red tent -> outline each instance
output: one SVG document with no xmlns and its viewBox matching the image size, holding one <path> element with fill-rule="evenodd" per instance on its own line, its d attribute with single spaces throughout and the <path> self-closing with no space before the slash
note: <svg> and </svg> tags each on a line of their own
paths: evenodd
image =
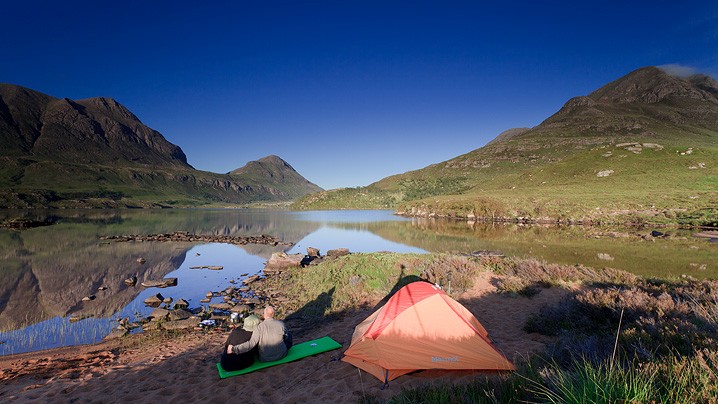
<svg viewBox="0 0 718 404">
<path fill-rule="evenodd" d="M 437 286 L 423 281 L 408 284 L 395 293 L 388 301 L 355 328 L 351 344 L 342 360 L 360 368 L 386 382 L 404 374 L 421 369 L 468 369 L 491 370 L 514 370 L 513 364 L 500 353 L 492 344 L 485 329 L 471 313 Z"/>
</svg>

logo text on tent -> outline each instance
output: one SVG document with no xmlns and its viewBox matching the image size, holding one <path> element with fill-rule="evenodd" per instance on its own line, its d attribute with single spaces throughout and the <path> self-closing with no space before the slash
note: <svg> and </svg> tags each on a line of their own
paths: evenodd
<svg viewBox="0 0 718 404">
<path fill-rule="evenodd" d="M 432 362 L 457 362 L 459 361 L 458 356 L 453 356 L 455 357 L 432 357 Z"/>
</svg>

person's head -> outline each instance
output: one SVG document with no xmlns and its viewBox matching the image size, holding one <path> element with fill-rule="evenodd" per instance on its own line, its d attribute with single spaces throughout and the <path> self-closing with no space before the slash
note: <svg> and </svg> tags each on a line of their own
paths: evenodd
<svg viewBox="0 0 718 404">
<path fill-rule="evenodd" d="M 261 320 L 255 315 L 250 315 L 244 319 L 242 328 L 247 331 L 254 331 L 254 330 L 261 322 Z"/>
<path fill-rule="evenodd" d="M 275 311 L 273 307 L 271 306 L 266 306 L 264 310 L 264 318 L 267 319 L 271 319 L 274 317 L 275 313 Z"/>
</svg>

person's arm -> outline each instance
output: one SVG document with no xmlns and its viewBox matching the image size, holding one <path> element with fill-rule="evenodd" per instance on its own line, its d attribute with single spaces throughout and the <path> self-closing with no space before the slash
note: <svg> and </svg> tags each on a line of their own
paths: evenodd
<svg viewBox="0 0 718 404">
<path fill-rule="evenodd" d="M 259 341 L 260 330 L 259 327 L 252 333 L 250 340 L 239 345 L 229 345 L 227 348 L 227 353 L 241 354 L 249 351 L 257 345 Z"/>
</svg>

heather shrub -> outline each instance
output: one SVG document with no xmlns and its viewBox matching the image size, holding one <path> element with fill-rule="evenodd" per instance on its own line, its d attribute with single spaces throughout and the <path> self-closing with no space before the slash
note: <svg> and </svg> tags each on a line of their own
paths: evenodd
<svg viewBox="0 0 718 404">
<path fill-rule="evenodd" d="M 449 294 L 455 297 L 472 287 L 477 274 L 485 270 L 481 262 L 473 257 L 469 257 L 456 255 L 436 255 L 431 259 L 417 262 L 415 269 L 421 274 L 421 278 L 440 285 Z"/>
</svg>

